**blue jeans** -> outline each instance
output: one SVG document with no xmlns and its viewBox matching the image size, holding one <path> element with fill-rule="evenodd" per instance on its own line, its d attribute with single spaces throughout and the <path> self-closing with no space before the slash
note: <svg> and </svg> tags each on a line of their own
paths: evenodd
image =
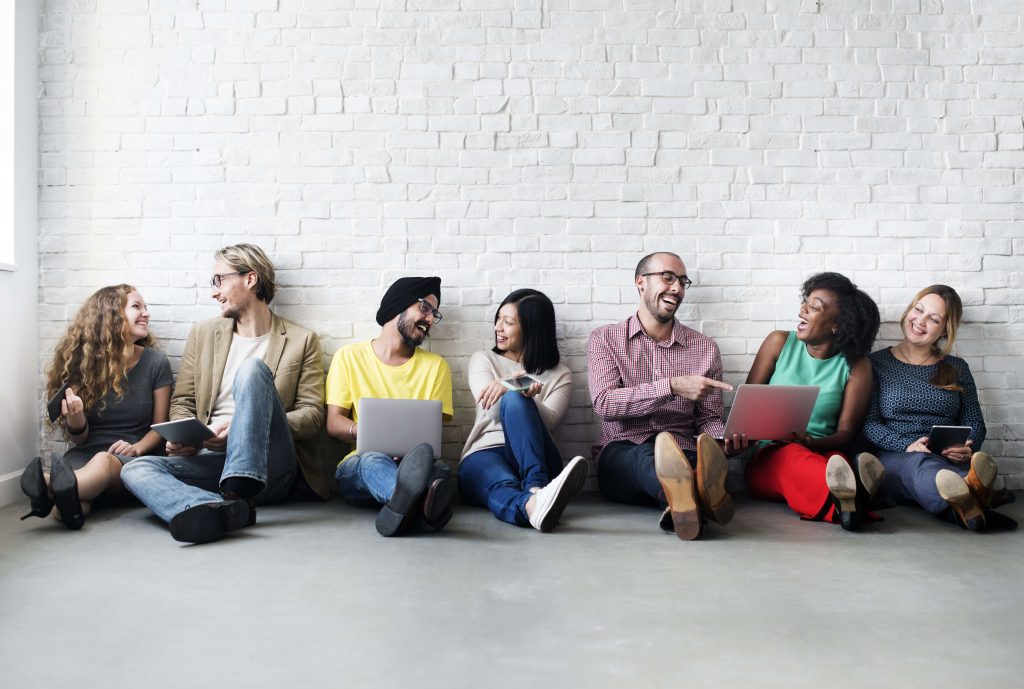
<svg viewBox="0 0 1024 689">
<path fill-rule="evenodd" d="M 656 475 L 654 461 L 654 441 L 650 440 L 640 444 L 624 441 L 612 442 L 605 447 L 597 463 L 597 473 L 600 492 L 608 500 L 621 503 L 640 505 L 659 505 L 663 507 L 667 504 L 664 492 Z M 691 466 L 695 465 L 696 452 L 683 450 Z"/>
<path fill-rule="evenodd" d="M 359 506 L 377 506 L 385 504 L 389 501 L 395 489 L 398 471 L 398 464 L 391 456 L 377 451 L 368 451 L 350 457 L 341 462 L 335 473 L 335 481 L 341 496 L 348 503 Z M 436 479 L 450 477 L 450 469 L 440 461 L 434 461 L 431 473 L 431 482 Z"/>
<path fill-rule="evenodd" d="M 534 401 L 517 392 L 508 392 L 501 396 L 499 410 L 506 444 L 476 451 L 466 456 L 460 465 L 458 478 L 460 493 L 467 503 L 488 507 L 497 518 L 505 522 L 522 526 L 530 525 L 524 508 L 531 495 L 530 488 L 543 487 L 562 469 L 562 458 L 550 435 L 544 426 Z"/>
<path fill-rule="evenodd" d="M 879 454 L 878 458 L 885 468 L 886 473 L 875 499 L 875 504 L 886 507 L 902 504 L 918 505 L 927 511 L 948 520 L 952 515 L 952 511 L 948 503 L 939 495 L 935 480 L 939 470 L 948 469 L 962 476 L 968 475 L 970 466 L 955 464 L 938 455 L 919 452 L 888 452 Z"/>
<path fill-rule="evenodd" d="M 264 362 L 257 358 L 244 361 L 236 375 L 232 389 L 235 405 L 225 453 L 204 450 L 193 456 L 152 456 L 140 457 L 124 466 L 121 477 L 127 489 L 166 522 L 189 507 L 224 500 L 218 489 L 225 478 L 240 477 L 255 479 L 265 485 L 256 498 L 258 505 L 279 502 L 288 496 L 296 476 L 298 461 L 285 411 L 275 388 L 272 374 Z"/>
</svg>

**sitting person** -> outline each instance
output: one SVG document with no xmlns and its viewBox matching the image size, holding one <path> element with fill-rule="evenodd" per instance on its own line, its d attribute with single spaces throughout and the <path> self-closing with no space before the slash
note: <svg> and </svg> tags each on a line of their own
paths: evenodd
<svg viewBox="0 0 1024 689">
<path fill-rule="evenodd" d="M 592 449 L 600 491 L 607 500 L 628 504 L 661 506 L 660 527 L 686 541 L 700 538 L 709 519 L 724 527 L 734 516 L 734 503 L 726 489 L 727 461 L 716 439 L 724 433 L 722 391 L 733 387 L 723 382 L 720 350 L 714 340 L 680 322 L 675 316 L 692 282 L 681 258 L 672 252 L 658 251 L 644 256 L 635 267 L 634 282 L 640 302 L 637 312 L 622 322 L 596 328 L 590 335 L 587 352 L 590 394 L 595 414 L 601 419 L 601 435 Z M 734 439 L 725 439 L 725 452 L 731 454 L 744 446 L 733 446 Z"/>
<path fill-rule="evenodd" d="M 31 461 L 21 477 L 21 488 L 30 499 L 32 509 L 25 517 L 58 516 L 69 530 L 81 528 L 94 500 L 102 494 L 125 494 L 120 476 L 123 465 L 162 446 L 161 438 L 149 425 L 167 421 L 173 375 L 166 355 L 155 348 L 155 340 L 149 331 L 149 313 L 145 301 L 134 287 L 124 284 L 100 288 L 85 301 L 57 346 L 47 374 L 47 398 L 52 398 L 64 387 L 57 423 L 74 446 L 62 455 L 53 456 L 49 476 L 44 473 L 40 457 Z"/>
<path fill-rule="evenodd" d="M 572 383 L 570 370 L 560 360 L 556 337 L 554 307 L 546 295 L 534 289 L 521 289 L 508 294 L 495 313 L 495 344 L 492 349 L 475 353 L 469 363 L 469 385 L 476 401 L 476 419 L 464 448 L 458 476 L 459 490 L 466 503 L 488 507 L 497 518 L 508 523 L 548 532 L 555 527 L 568 502 L 583 489 L 588 475 L 587 464 L 582 457 L 574 457 L 563 470 L 561 455 L 549 434 L 563 419 L 568 408 Z M 514 390 L 502 383 L 528 373 L 536 382 L 524 381 L 524 389 Z"/>
<path fill-rule="evenodd" d="M 951 354 L 962 315 L 962 303 L 956 291 L 945 285 L 931 285 L 915 295 L 901 317 L 902 339 L 897 345 L 874 352 L 870 357 L 874 372 L 874 387 L 863 431 L 887 472 L 877 499 L 881 504 L 914 504 L 946 520 L 953 521 L 970 530 L 1017 527 L 1015 521 L 992 510 L 992 488 L 998 472 L 994 459 L 980 450 L 987 434 L 975 383 L 966 361 Z M 965 443 L 933 453 L 926 445 L 932 425 L 970 426 L 970 437 Z"/>
<path fill-rule="evenodd" d="M 755 498 L 784 501 L 804 519 L 840 523 L 845 530 L 855 530 L 862 524 L 865 500 L 876 492 L 884 470 L 873 456 L 862 453 L 852 465 L 839 451 L 856 439 L 870 398 L 872 382 L 871 368 L 867 356 L 880 324 L 879 310 L 872 299 L 842 275 L 835 273 L 816 274 L 803 283 L 798 325 L 795 331 L 773 331 L 762 343 L 746 380 L 747 384 L 814 385 L 820 389 L 804 436 L 792 442 L 763 446 L 748 463 L 745 470 L 748 492 Z"/>
<path fill-rule="evenodd" d="M 274 265 L 259 246 L 238 243 L 215 251 L 210 295 L 219 305 L 221 316 L 195 324 L 189 332 L 172 398 L 170 416 L 176 420 L 196 417 L 216 433 L 199 447 L 166 442 L 167 457 L 141 457 L 125 467 L 123 478 L 126 487 L 168 525 L 172 539 L 189 543 L 206 543 L 220 540 L 226 533 L 256 524 L 256 504 L 270 504 L 286 500 L 298 482 L 326 499 L 330 490 L 303 441 L 316 437 L 323 423 L 323 364 L 317 335 L 275 314 L 269 307 L 277 289 Z"/>
<path fill-rule="evenodd" d="M 433 326 L 441 320 L 440 305 L 441 281 L 439 277 L 402 277 L 386 290 L 375 319 L 382 328 L 379 336 L 373 340 L 346 345 L 335 353 L 327 376 L 327 431 L 332 437 L 355 444 L 359 433 L 358 401 L 363 398 L 440 400 L 443 419 L 450 420 L 453 414 L 451 375 L 447 362 L 439 355 L 420 348 Z M 425 523 L 439 532 L 453 516 L 449 503 L 456 489 L 448 468 L 435 458 L 431 445 L 422 442 L 402 457 L 396 457 L 374 450 L 357 453 L 355 448 L 340 461 L 335 474 L 335 481 L 343 500 L 355 505 L 380 507 L 375 523 L 378 533 L 384 536 L 394 536 L 410 532 Z"/>
</svg>

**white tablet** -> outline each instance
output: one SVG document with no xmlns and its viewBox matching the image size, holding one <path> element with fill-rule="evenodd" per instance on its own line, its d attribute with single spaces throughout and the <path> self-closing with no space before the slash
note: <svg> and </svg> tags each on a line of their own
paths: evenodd
<svg viewBox="0 0 1024 689">
<path fill-rule="evenodd" d="M 172 421 L 152 425 L 151 428 L 157 432 L 168 441 L 194 447 L 201 447 L 204 441 L 215 436 L 212 429 L 194 417 L 190 418 Z"/>
<path fill-rule="evenodd" d="M 750 441 L 774 440 L 787 441 L 794 439 L 794 433 L 798 436 L 804 436 L 819 390 L 819 386 L 797 386 L 754 384 L 740 384 L 737 389 L 725 430 L 725 437 L 730 438 L 735 434 L 745 434 Z"/>
</svg>

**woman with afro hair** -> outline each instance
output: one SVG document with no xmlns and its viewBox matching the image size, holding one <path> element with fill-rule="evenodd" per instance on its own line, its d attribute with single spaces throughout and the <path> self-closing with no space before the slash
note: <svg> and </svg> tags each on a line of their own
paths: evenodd
<svg viewBox="0 0 1024 689">
<path fill-rule="evenodd" d="M 852 462 L 840 451 L 858 437 L 872 392 L 872 367 L 867 357 L 880 325 L 879 311 L 874 301 L 842 274 L 829 272 L 813 275 L 802 286 L 797 328 L 793 331 L 773 331 L 762 343 L 746 380 L 747 384 L 815 385 L 820 388 L 805 435 L 790 442 L 771 444 L 760 449 L 746 466 L 746 484 L 753 498 L 784 501 L 803 519 L 840 523 L 845 530 L 857 530 L 863 519 L 863 506 L 876 491 L 885 471 L 873 455 L 860 455 Z"/>
</svg>

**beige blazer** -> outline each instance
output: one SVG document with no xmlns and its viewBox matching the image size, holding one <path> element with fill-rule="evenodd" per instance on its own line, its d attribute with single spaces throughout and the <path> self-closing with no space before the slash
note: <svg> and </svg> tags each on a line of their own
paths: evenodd
<svg viewBox="0 0 1024 689">
<path fill-rule="evenodd" d="M 330 479 L 319 470 L 313 456 L 312 443 L 302 442 L 315 439 L 324 421 L 324 371 L 319 340 L 315 333 L 272 314 L 271 333 L 264 361 L 272 372 L 276 389 L 286 413 L 303 475 L 314 492 L 326 499 L 330 494 Z M 216 318 L 198 323 L 192 327 L 182 357 L 170 408 L 170 419 L 196 417 L 205 423 L 210 422 L 215 401 L 218 395 L 233 335 L 234 320 L 225 318 Z"/>
</svg>

